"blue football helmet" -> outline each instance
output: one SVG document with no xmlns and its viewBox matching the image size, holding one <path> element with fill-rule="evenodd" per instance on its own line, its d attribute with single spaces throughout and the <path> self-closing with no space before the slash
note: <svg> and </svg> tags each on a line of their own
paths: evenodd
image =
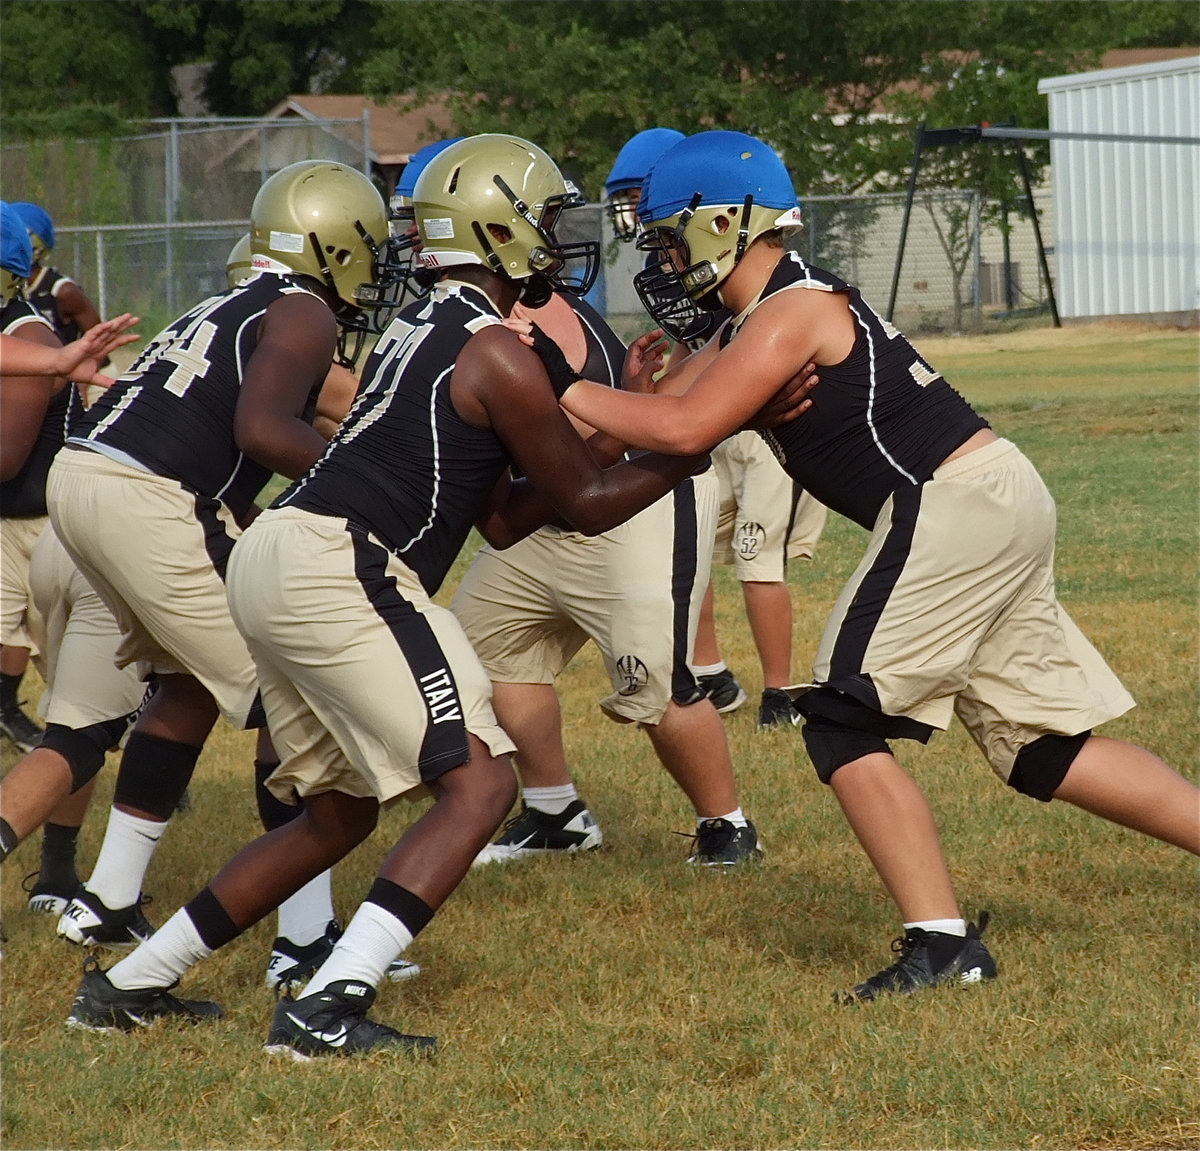
<svg viewBox="0 0 1200 1151">
<path fill-rule="evenodd" d="M 0 298 L 4 304 L 22 295 L 25 283 L 33 272 L 33 252 L 31 240 L 23 219 L 11 204 L 0 200 Z"/>
<path fill-rule="evenodd" d="M 685 138 L 683 133 L 670 128 L 656 127 L 641 131 L 629 139 L 621 149 L 605 182 L 606 207 L 616 238 L 626 242 L 635 239 L 637 232 L 636 210 L 644 178 L 658 158 L 671 147 Z"/>
<path fill-rule="evenodd" d="M 15 202 L 10 206 L 15 209 L 29 233 L 33 249 L 33 263 L 44 266 L 47 258 L 55 245 L 55 232 L 53 222 L 49 214 L 40 206 L 31 202 Z"/>
<path fill-rule="evenodd" d="M 770 230 L 799 228 L 801 216 L 791 178 L 778 155 L 768 145 L 744 133 L 718 129 L 685 138 L 662 155 L 645 178 L 637 213 L 643 229 L 637 247 L 650 253 L 646 268 L 635 277 L 635 287 L 649 313 L 674 339 L 690 341 L 708 325 L 703 313 L 723 306 L 719 289 L 755 238 Z"/>
</svg>

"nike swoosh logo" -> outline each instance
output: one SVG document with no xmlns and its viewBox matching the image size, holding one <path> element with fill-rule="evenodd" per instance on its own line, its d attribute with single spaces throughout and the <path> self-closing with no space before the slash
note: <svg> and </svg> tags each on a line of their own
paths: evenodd
<svg viewBox="0 0 1200 1151">
<path fill-rule="evenodd" d="M 338 1031 L 314 1031 L 303 1021 L 290 1012 L 286 1012 L 287 1017 L 300 1029 L 322 1042 L 335 1047 L 339 1047 L 345 1044 L 348 1034 L 348 1030 L 345 1024 L 340 1025 Z"/>
</svg>

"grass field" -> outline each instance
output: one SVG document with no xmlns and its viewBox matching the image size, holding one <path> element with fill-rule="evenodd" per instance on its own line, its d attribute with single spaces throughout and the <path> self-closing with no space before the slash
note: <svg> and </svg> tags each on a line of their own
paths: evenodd
<svg viewBox="0 0 1200 1151">
<path fill-rule="evenodd" d="M 2 1144 L 9 1148 L 1167 1148 L 1200 1146 L 1197 1009 L 1200 875 L 1194 858 L 1057 804 L 1039 805 L 1002 787 L 958 728 L 901 754 L 932 800 L 965 911 L 992 910 L 988 941 L 1001 969 L 997 983 L 854 1008 L 834 1008 L 830 994 L 886 964 L 896 916 L 828 791 L 816 781 L 797 732 L 756 733 L 750 706 L 727 719 L 745 810 L 759 825 L 768 853 L 765 865 L 728 874 L 696 873 L 684 864 L 691 813 L 638 732 L 603 720 L 594 704 L 604 689 L 599 661 L 587 651 L 561 680 L 568 744 L 580 787 L 606 833 L 601 852 L 473 872 L 411 950 L 425 972 L 410 984 L 383 986 L 375 1013 L 381 1020 L 441 1038 L 439 1058 L 419 1065 L 395 1056 L 286 1066 L 261 1054 L 272 999 L 262 980 L 274 922 L 260 924 L 187 977 L 186 992 L 222 1001 L 228 1018 L 207 1028 L 156 1027 L 128 1037 L 89 1036 L 63 1030 L 82 957 L 24 909 L 20 878 L 36 866 L 36 837 L 3 870 Z M 1058 500 L 1060 596 L 1140 703 L 1105 732 L 1147 744 L 1191 777 L 1197 778 L 1198 354 L 1196 334 L 1099 326 L 921 343 L 922 350 L 1042 471 Z M 146 882 L 160 922 L 255 832 L 248 736 L 219 729 L 193 781 L 194 808 L 168 831 Z M 823 618 L 866 540 L 863 531 L 833 516 L 813 563 L 791 571 L 797 680 L 807 673 Z M 374 837 L 335 871 L 334 898 L 345 919 L 364 892 L 382 854 L 416 811 L 388 812 Z M 718 621 L 727 658 L 749 690 L 760 687 L 735 581 L 718 570 Z M 81 865 L 91 864 L 104 826 L 99 803 L 82 834 Z M 106 806 L 113 780 L 107 770 L 98 795 Z"/>
</svg>

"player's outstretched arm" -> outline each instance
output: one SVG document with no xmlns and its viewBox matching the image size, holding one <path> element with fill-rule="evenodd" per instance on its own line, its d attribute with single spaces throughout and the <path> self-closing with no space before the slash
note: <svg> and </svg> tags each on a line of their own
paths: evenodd
<svg viewBox="0 0 1200 1151">
<path fill-rule="evenodd" d="M 127 313 L 96 325 L 78 339 L 66 345 L 43 345 L 15 335 L 0 336 L 0 376 L 47 376 L 62 377 L 86 384 L 110 385 L 112 380 L 98 372 L 99 363 L 113 350 L 139 338 L 138 334 L 128 331 L 139 319 Z"/>
</svg>

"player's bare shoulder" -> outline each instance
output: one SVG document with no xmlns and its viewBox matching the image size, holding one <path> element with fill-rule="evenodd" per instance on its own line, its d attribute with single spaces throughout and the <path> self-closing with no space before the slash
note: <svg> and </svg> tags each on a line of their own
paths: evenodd
<svg viewBox="0 0 1200 1151">
<path fill-rule="evenodd" d="M 499 324 L 491 324 L 474 333 L 464 346 L 456 361 L 451 379 L 452 397 L 455 408 L 465 421 L 479 427 L 494 426 L 514 411 L 529 413 L 541 405 L 549 409 L 557 406 L 540 359 L 514 332 Z"/>
</svg>

